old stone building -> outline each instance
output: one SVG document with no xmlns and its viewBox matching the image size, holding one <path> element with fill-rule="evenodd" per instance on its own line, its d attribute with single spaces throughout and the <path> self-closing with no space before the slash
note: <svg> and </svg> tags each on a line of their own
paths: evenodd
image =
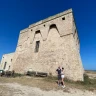
<svg viewBox="0 0 96 96">
<path fill-rule="evenodd" d="M 1 63 L 0 66 L 0 70 L 1 70 L 8 71 L 6 70 L 11 71 L 10 67 L 11 69 L 11 67 L 14 54 L 15 53 L 11 53 L 9 54 L 4 54 L 2 57 Z"/>
<path fill-rule="evenodd" d="M 20 33 L 16 50 L 13 57 L 11 67 L 10 69 L 13 70 L 18 73 L 23 73 L 29 70 L 41 72 L 45 72 L 53 74 L 51 75 L 56 75 L 56 70 L 58 67 L 59 66 L 64 67 L 65 76 L 70 79 L 75 81 L 79 80 L 83 80 L 83 68 L 80 56 L 80 44 L 76 27 L 73 15 L 72 9 L 70 9 L 68 10 L 56 15 L 40 21 L 34 24 L 30 25 L 29 26 L 29 27 L 25 29 L 20 31 Z"/>
</svg>

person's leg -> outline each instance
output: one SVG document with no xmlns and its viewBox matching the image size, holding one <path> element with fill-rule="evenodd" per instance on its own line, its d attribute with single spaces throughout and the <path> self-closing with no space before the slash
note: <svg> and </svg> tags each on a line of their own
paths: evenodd
<svg viewBox="0 0 96 96">
<path fill-rule="evenodd" d="M 58 86 L 59 84 L 59 79 L 58 81 Z"/>
<path fill-rule="evenodd" d="M 58 80 L 58 86 L 60 86 L 60 82 L 62 81 Z"/>
<path fill-rule="evenodd" d="M 63 75 L 62 78 L 62 87 L 65 88 L 64 79 Z"/>
<path fill-rule="evenodd" d="M 57 84 L 59 85 L 59 75 L 58 78 Z"/>
<path fill-rule="evenodd" d="M 64 89 L 66 86 L 65 85 L 64 78 L 63 79 Z"/>
<path fill-rule="evenodd" d="M 64 85 L 64 82 L 62 77 L 62 85 Z"/>
<path fill-rule="evenodd" d="M 61 82 L 61 77 L 62 76 L 58 75 L 58 86 L 60 86 Z"/>
</svg>

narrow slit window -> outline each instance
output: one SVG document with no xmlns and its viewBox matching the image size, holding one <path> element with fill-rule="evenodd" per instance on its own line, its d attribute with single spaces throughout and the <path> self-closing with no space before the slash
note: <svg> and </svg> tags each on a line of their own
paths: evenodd
<svg viewBox="0 0 96 96">
<path fill-rule="evenodd" d="M 9 71 L 10 69 L 10 65 L 8 69 Z"/>
<path fill-rule="evenodd" d="M 36 41 L 35 52 L 38 52 L 39 50 L 40 41 Z"/>
<path fill-rule="evenodd" d="M 5 62 L 3 70 L 4 68 L 5 70 L 7 62 Z"/>
</svg>

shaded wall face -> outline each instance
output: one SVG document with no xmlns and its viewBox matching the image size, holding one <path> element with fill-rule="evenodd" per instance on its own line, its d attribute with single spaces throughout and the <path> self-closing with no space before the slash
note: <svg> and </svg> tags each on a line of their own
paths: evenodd
<svg viewBox="0 0 96 96">
<path fill-rule="evenodd" d="M 56 70 L 58 67 L 59 66 L 64 67 L 64 72 L 66 77 L 72 80 L 83 80 L 83 70 L 81 60 L 79 54 L 79 50 L 78 52 L 77 47 L 75 41 L 73 37 L 72 24 L 72 14 L 67 15 L 69 16 L 64 16 L 67 18 L 63 22 L 61 17 L 46 23 L 45 22 L 46 27 L 42 26 L 43 24 L 39 26 L 37 26 L 31 31 L 29 28 L 27 32 L 24 32 L 20 34 L 18 44 L 14 57 L 13 64 L 13 68 L 16 72 L 21 73 L 23 73 L 29 70 L 38 71 L 43 72 L 52 73 L 52 75 L 56 75 Z M 37 41 L 39 41 L 39 48 L 38 52 L 35 52 L 36 44 Z M 39 30 L 41 32 L 36 32 Z M 56 24 L 55 25 L 55 26 L 52 25 Z M 51 25 L 53 26 L 50 26 Z"/>
<path fill-rule="evenodd" d="M 73 22 L 73 35 L 76 45 L 77 48 L 80 53 L 80 44 L 78 34 L 76 27 L 75 22 Z"/>
</svg>

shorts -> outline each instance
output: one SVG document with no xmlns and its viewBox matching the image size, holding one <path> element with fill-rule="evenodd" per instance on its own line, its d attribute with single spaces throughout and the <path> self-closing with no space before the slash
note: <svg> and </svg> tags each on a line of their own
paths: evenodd
<svg viewBox="0 0 96 96">
<path fill-rule="evenodd" d="M 58 80 L 61 80 L 61 75 L 58 75 Z"/>
<path fill-rule="evenodd" d="M 61 74 L 61 78 L 64 78 L 66 76 L 62 75 Z"/>
</svg>

